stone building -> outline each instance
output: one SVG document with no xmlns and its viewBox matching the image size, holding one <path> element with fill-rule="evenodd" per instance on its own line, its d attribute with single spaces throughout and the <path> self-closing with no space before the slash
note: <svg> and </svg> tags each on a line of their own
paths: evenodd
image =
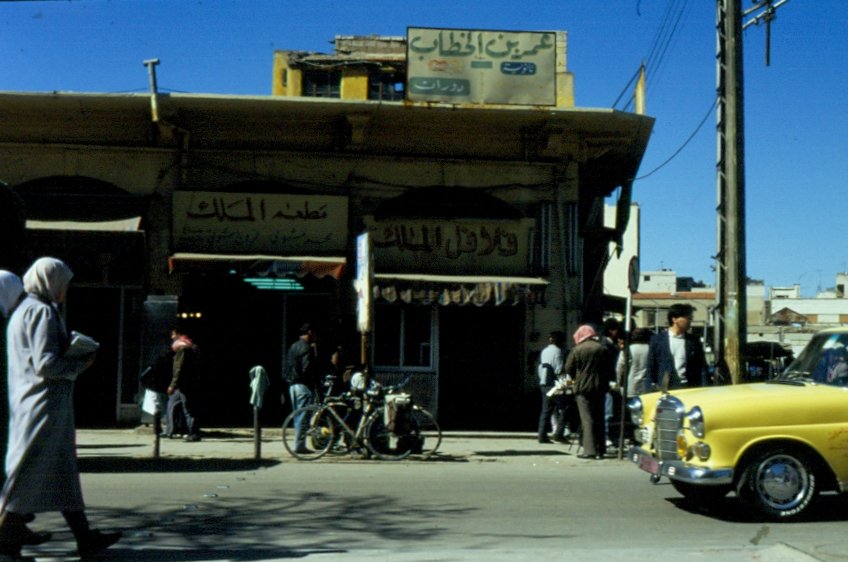
<svg viewBox="0 0 848 562">
<path fill-rule="evenodd" d="M 514 429 L 531 428 L 538 401 L 532 358 L 551 329 L 573 330 L 581 320 L 602 317 L 602 277 L 610 241 L 621 238 L 629 209 L 629 194 L 654 122 L 649 116 L 575 106 L 564 33 L 514 34 L 522 52 L 507 60 L 496 33 L 465 31 L 459 50 L 446 42 L 455 30 L 426 30 L 403 38 L 337 38 L 335 54 L 275 53 L 273 92 L 270 96 L 229 96 L 196 94 L 0 93 L 0 177 L 6 216 L 26 216 L 26 232 L 9 235 L 22 257 L 7 257 L 3 265 L 20 270 L 29 258 L 47 254 L 66 260 L 76 273 L 66 308 L 69 325 L 103 342 L 96 366 L 78 380 L 78 420 L 87 425 L 130 423 L 138 419 L 138 374 L 167 343 L 167 329 L 178 319 L 187 324 L 202 349 L 205 368 L 205 425 L 249 425 L 248 370 L 258 363 L 268 368 L 272 383 L 262 420 L 277 425 L 286 411 L 278 405 L 285 352 L 303 321 L 321 326 L 326 347 L 342 346 L 347 364 L 360 361 L 356 291 L 357 236 L 368 231 L 373 244 L 373 322 L 366 359 L 385 382 L 411 377 L 410 390 L 447 428 Z M 483 45 L 473 68 L 498 69 L 508 86 L 489 88 L 480 97 L 456 98 L 482 79 L 448 75 L 473 46 Z M 621 191 L 620 225 L 604 228 L 604 198 L 615 190 Z M 532 72 L 542 81 L 526 97 L 520 78 Z M 418 64 L 432 54 L 423 71 L 406 68 L 410 51 Z"/>
</svg>

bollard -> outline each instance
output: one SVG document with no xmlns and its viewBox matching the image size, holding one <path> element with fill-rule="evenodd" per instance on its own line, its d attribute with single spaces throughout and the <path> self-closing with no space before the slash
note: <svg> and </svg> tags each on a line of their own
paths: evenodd
<svg viewBox="0 0 848 562">
<path fill-rule="evenodd" d="M 255 406 L 253 410 L 254 428 L 254 460 L 261 460 L 261 427 L 259 421 L 259 408 Z"/>
<path fill-rule="evenodd" d="M 250 402 L 253 406 L 254 434 L 254 457 L 257 461 L 261 459 L 261 428 L 259 420 L 259 412 L 262 406 L 264 394 L 269 384 L 267 373 L 263 366 L 257 365 L 249 370 L 250 387 L 251 391 Z"/>
<path fill-rule="evenodd" d="M 154 446 L 153 447 L 153 459 L 160 459 L 161 427 L 161 410 L 157 407 L 153 415 Z"/>
</svg>

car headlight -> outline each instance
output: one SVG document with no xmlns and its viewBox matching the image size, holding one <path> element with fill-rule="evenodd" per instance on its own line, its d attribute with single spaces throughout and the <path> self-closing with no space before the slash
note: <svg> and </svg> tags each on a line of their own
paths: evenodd
<svg viewBox="0 0 848 562">
<path fill-rule="evenodd" d="M 703 438 L 705 434 L 705 429 L 704 416 L 702 410 L 696 406 L 686 413 L 686 418 L 688 419 L 690 431 L 698 438 Z"/>
<path fill-rule="evenodd" d="M 634 425 L 638 427 L 642 425 L 643 419 L 643 405 L 641 399 L 636 397 L 630 399 L 627 403 L 628 408 L 630 412 L 631 420 Z"/>
</svg>

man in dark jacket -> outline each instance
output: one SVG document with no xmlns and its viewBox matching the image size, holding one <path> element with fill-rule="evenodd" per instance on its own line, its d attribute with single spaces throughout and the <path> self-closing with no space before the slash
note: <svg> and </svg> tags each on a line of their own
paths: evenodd
<svg viewBox="0 0 848 562">
<path fill-rule="evenodd" d="M 686 304 L 673 304 L 668 311 L 668 329 L 655 334 L 650 341 L 646 377 L 654 387 L 667 388 L 696 387 L 705 385 L 706 367 L 704 349 L 699 339 L 688 331 L 692 322 L 693 306 Z"/>
<path fill-rule="evenodd" d="M 565 372 L 574 379 L 574 391 L 582 428 L 582 442 L 583 452 L 576 456 L 583 459 L 603 459 L 606 451 L 606 445 L 604 425 L 604 415 L 605 397 L 609 389 L 609 384 L 613 376 L 611 351 L 601 343 L 595 329 L 587 324 L 579 327 L 573 336 L 575 345 L 566 359 Z"/>
<path fill-rule="evenodd" d="M 288 381 L 292 412 L 313 402 L 315 389 L 319 372 L 318 358 L 315 344 L 316 336 L 315 332 L 310 324 L 304 324 L 300 330 L 300 336 L 290 347 L 287 354 L 286 383 Z M 294 425 L 296 433 L 295 444 L 297 452 L 307 452 L 306 441 L 306 424 L 309 420 L 303 419 L 306 417 L 302 415 L 295 420 Z"/>
<path fill-rule="evenodd" d="M 173 361 L 172 378 L 167 390 L 169 397 L 167 409 L 168 413 L 168 432 L 170 437 L 175 429 L 175 417 L 181 408 L 184 417 L 187 433 L 183 440 L 191 442 L 201 441 L 200 426 L 197 420 L 197 401 L 200 390 L 200 377 L 199 354 L 198 348 L 187 334 L 182 329 L 174 329 L 171 336 L 172 340 Z"/>
</svg>

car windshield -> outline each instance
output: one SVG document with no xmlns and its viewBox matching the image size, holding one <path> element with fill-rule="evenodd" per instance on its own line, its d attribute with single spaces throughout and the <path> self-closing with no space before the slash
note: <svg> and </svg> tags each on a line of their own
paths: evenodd
<svg viewBox="0 0 848 562">
<path fill-rule="evenodd" d="M 814 336 L 798 357 L 776 380 L 780 381 L 807 380 L 813 382 L 837 386 L 848 386 L 848 333 L 823 333 Z"/>
</svg>

